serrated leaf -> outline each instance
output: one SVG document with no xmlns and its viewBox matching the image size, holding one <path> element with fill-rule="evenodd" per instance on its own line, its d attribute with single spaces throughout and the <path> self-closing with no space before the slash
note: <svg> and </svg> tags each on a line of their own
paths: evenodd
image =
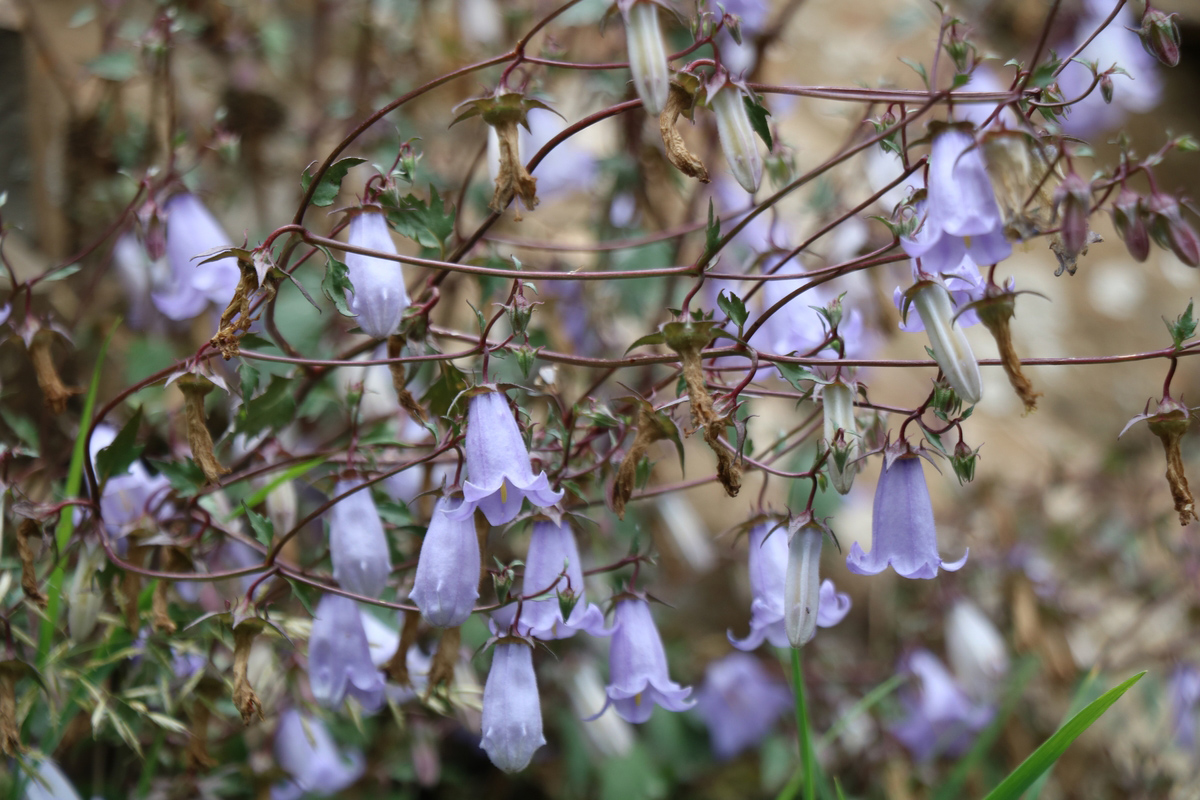
<svg viewBox="0 0 1200 800">
<path fill-rule="evenodd" d="M 825 382 L 819 376 L 807 369 L 798 365 L 784 362 L 776 362 L 774 365 L 785 380 L 800 392 L 809 393 L 814 389 L 812 385 L 804 386 L 801 382 L 808 382 L 812 384 Z"/>
<path fill-rule="evenodd" d="M 759 102 L 744 94 L 743 101 L 752 126 L 756 132 L 766 145 L 768 150 L 773 150 L 773 139 L 767 122 L 770 112 Z"/>
<path fill-rule="evenodd" d="M 432 415 L 439 417 L 449 416 L 455 401 L 459 394 L 467 388 L 467 382 L 465 374 L 452 364 L 444 361 L 439 363 L 439 379 L 431 384 L 422 399 Z"/>
<path fill-rule="evenodd" d="M 295 407 L 294 382 L 285 376 L 275 375 L 262 393 L 251 399 L 245 399 L 238 415 L 237 430 L 251 437 L 269 428 L 278 429 L 294 420 Z"/>
<path fill-rule="evenodd" d="M 143 445 L 137 445 L 137 435 L 142 419 L 142 408 L 140 405 L 131 417 L 121 429 L 110 445 L 99 450 L 95 465 L 101 483 L 113 476 L 126 473 L 135 460 L 139 458 L 144 449 Z"/>
<path fill-rule="evenodd" d="M 901 57 L 899 60 L 912 69 L 919 75 L 927 89 L 929 88 L 929 81 L 927 71 L 924 65 L 921 63 L 912 59 Z"/>
<path fill-rule="evenodd" d="M 320 207 L 326 207 L 332 205 L 340 192 L 341 183 L 352 168 L 367 161 L 366 159 L 355 157 L 347 157 L 334 162 L 321 177 L 320 181 L 313 192 L 311 204 Z M 313 177 L 310 173 L 311 164 L 303 173 L 301 179 L 302 189 L 307 193 Z"/>
<path fill-rule="evenodd" d="M 737 327 L 738 327 L 739 333 L 748 317 L 748 313 L 743 300 L 731 291 L 727 296 L 724 290 L 718 295 L 718 305 L 723 312 L 727 314 Z"/>
<path fill-rule="evenodd" d="M 310 616 L 316 618 L 315 610 L 317 598 L 317 590 L 306 584 L 300 583 L 290 578 L 286 578 L 287 582 L 292 587 L 293 593 Z"/>
<path fill-rule="evenodd" d="M 1172 322 L 1165 322 L 1173 340 L 1173 345 L 1176 350 L 1182 349 L 1182 344 L 1194 335 L 1197 327 L 1197 322 L 1193 315 L 1193 300 L 1189 300 L 1189 304 L 1183 314 Z"/>
<path fill-rule="evenodd" d="M 388 217 L 398 233 L 416 242 L 423 247 L 445 253 L 446 243 L 453 234 L 456 212 L 452 205 L 447 211 L 445 201 L 441 198 L 435 187 L 431 185 L 429 203 L 411 193 L 400 199 L 398 205 L 388 210 Z"/>
<path fill-rule="evenodd" d="M 664 344 L 666 340 L 665 334 L 661 331 L 643 336 L 636 340 L 629 346 L 625 352 L 626 354 L 635 348 L 640 346 L 652 344 Z"/>
<path fill-rule="evenodd" d="M 348 309 L 347 292 L 353 295 L 355 291 L 352 283 L 348 276 L 348 269 L 347 265 L 333 256 L 329 251 L 325 249 L 327 259 L 325 275 L 322 280 L 321 287 L 324 294 L 335 306 L 340 314 L 347 317 L 353 317 L 358 316 Z"/>
<path fill-rule="evenodd" d="M 701 261 L 707 261 L 716 253 L 721 241 L 721 229 L 720 220 L 715 216 L 713 202 L 710 198 L 708 213 L 708 219 L 706 228 L 705 251 Z"/>
<path fill-rule="evenodd" d="M 253 532 L 257 540 L 262 544 L 269 547 L 274 536 L 274 530 L 273 523 L 269 518 L 254 511 L 243 501 L 241 506 L 249 521 Z"/>
<path fill-rule="evenodd" d="M 207 480 L 201 468 L 190 459 L 179 462 L 169 462 L 150 459 L 150 463 L 163 475 L 167 478 L 173 489 L 184 497 L 189 497 L 195 494 L 201 486 L 206 485 Z"/>
</svg>

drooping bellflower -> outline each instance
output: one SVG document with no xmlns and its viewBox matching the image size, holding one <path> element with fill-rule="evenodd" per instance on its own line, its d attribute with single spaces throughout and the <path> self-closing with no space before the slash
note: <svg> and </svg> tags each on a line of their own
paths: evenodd
<svg viewBox="0 0 1200 800">
<path fill-rule="evenodd" d="M 618 6 L 622 13 L 626 24 L 627 51 L 634 84 L 638 95 L 648 113 L 656 117 L 660 114 L 667 101 L 670 81 L 668 60 L 659 23 L 659 5 L 652 0 L 619 0 Z"/>
<path fill-rule="evenodd" d="M 463 486 L 464 503 L 456 509 L 446 512 L 451 519 L 468 519 L 478 507 L 491 525 L 503 525 L 513 520 L 520 511 L 523 500 L 527 497 L 535 507 L 550 507 L 561 500 L 564 492 L 551 490 L 546 473 L 533 474 L 529 454 L 516 421 L 503 392 L 488 388 L 470 399 L 464 449 L 468 477 Z"/>
<path fill-rule="evenodd" d="M 538 688 L 532 662 L 532 647 L 525 641 L 513 638 L 502 639 L 495 645 L 492 662 L 483 692 L 481 729 L 482 733 L 481 745 L 494 765 L 507 772 L 518 772 L 528 765 L 535 751 L 545 744 Z"/>
<path fill-rule="evenodd" d="M 765 640 L 777 647 L 787 647 L 790 643 L 785 625 L 786 609 L 785 597 L 789 559 L 789 545 L 786 531 L 782 528 L 772 531 L 770 523 L 763 523 L 753 528 L 749 535 L 749 576 L 754 597 L 751 607 L 750 633 L 744 640 L 738 640 L 728 633 L 730 642 L 739 649 L 748 651 L 758 648 Z M 833 582 L 827 579 L 820 584 L 816 623 L 820 627 L 831 627 L 842 621 L 850 610 L 851 604 L 848 594 L 836 592 Z"/>
<path fill-rule="evenodd" d="M 440 627 L 454 627 L 462 624 L 470 616 L 477 598 L 481 563 L 479 544 L 472 517 L 452 516 L 449 512 L 466 505 L 443 497 L 437 503 L 422 544 L 413 587 L 409 597 L 421 610 L 422 616 L 429 624 Z"/>
<path fill-rule="evenodd" d="M 757 191 L 761 183 L 763 164 L 757 145 L 757 139 L 745 103 L 745 92 L 722 72 L 723 80 L 708 89 L 709 106 L 713 109 L 717 124 L 719 140 L 731 172 L 741 187 L 751 194 Z"/>
<path fill-rule="evenodd" d="M 609 632 L 604 626 L 604 616 L 599 607 L 587 602 L 580 558 L 574 534 L 569 526 L 545 520 L 540 520 L 534 523 L 525 562 L 522 593 L 527 596 L 538 594 L 536 598 L 523 600 L 520 604 L 520 617 L 516 627 L 517 634 L 541 640 L 569 638 L 582 629 L 593 635 L 606 636 Z M 497 610 L 492 616 L 493 631 L 501 635 L 511 629 L 519 604 L 513 603 Z M 573 604 L 565 620 L 561 596 Z"/>
<path fill-rule="evenodd" d="M 377 339 L 384 339 L 397 331 L 404 311 L 410 304 L 400 263 L 386 259 L 348 252 L 345 256 L 349 279 L 354 288 L 354 293 L 347 292 L 347 306 L 356 315 L 359 327 L 367 334 Z M 385 215 L 376 208 L 366 208 L 352 217 L 348 229 L 347 240 L 350 245 L 392 254 L 398 253 L 390 235 Z"/>
<path fill-rule="evenodd" d="M 906 711 L 905 717 L 889 729 L 917 761 L 925 761 L 943 753 L 952 757 L 960 755 L 969 747 L 974 738 L 992 719 L 995 711 L 990 705 L 973 703 L 939 659 L 928 651 L 919 649 L 910 655 L 902 666 L 903 670 L 919 678 L 920 687 L 914 691 L 901 693 L 900 700 Z"/>
<path fill-rule="evenodd" d="M 110 476 L 103 486 L 99 508 L 109 535 L 114 537 L 123 536 L 142 519 L 152 501 L 163 496 L 171 487 L 165 475 L 151 476 L 140 460 L 134 460 L 123 474 Z M 93 467 L 100 451 L 112 444 L 117 435 L 116 428 L 102 423 L 93 431 L 89 446 Z"/>
<path fill-rule="evenodd" d="M 365 762 L 362 752 L 352 749 L 340 750 L 322 721 L 291 708 L 282 713 L 275 733 L 274 746 L 275 759 L 281 769 L 289 775 L 288 779 L 272 787 L 270 800 L 297 800 L 305 796 L 333 796 L 355 783 L 365 772 Z"/>
<path fill-rule="evenodd" d="M 386 585 L 391 569 L 389 549 L 383 526 L 369 489 L 362 489 L 342 499 L 330 509 L 330 547 L 334 576 L 341 587 L 356 594 L 376 598 L 380 597 Z M 340 480 L 335 486 L 333 495 L 338 496 L 355 488 L 358 484 L 352 481 Z"/>
<path fill-rule="evenodd" d="M 683 687 L 670 680 L 664 647 L 646 601 L 637 597 L 627 596 L 617 602 L 609 657 L 610 682 L 606 688 L 608 702 L 626 722 L 638 724 L 648 721 L 656 704 L 672 711 L 681 711 L 692 707 L 696 701 L 688 699 L 692 691 L 691 687 Z"/>
<path fill-rule="evenodd" d="M 992 265 L 1011 255 L 1011 245 L 1005 236 L 1003 222 L 981 150 L 975 143 L 972 126 L 946 125 L 934 129 L 928 172 L 926 214 L 923 224 L 914 237 L 901 240 L 907 255 L 922 259 L 924 272 L 938 273 L 955 269 L 968 254 L 978 265 Z"/>
<path fill-rule="evenodd" d="M 936 577 L 939 568 L 957 572 L 966 562 L 969 550 L 958 561 L 944 563 L 939 554 L 931 501 L 918 454 L 905 441 L 889 446 L 885 453 L 884 466 L 877 485 L 872 516 L 872 547 L 868 554 L 855 541 L 847 558 L 847 567 L 856 574 L 871 575 L 878 574 L 890 566 L 902 577 L 928 579 Z"/>
<path fill-rule="evenodd" d="M 217 221 L 196 196 L 183 192 L 170 198 L 162 205 L 166 216 L 166 255 L 170 270 L 170 279 L 155 286 L 151 296 L 158 310 L 173 320 L 185 320 L 197 316 L 210 302 L 222 308 L 231 300 L 241 277 L 236 258 L 230 257 L 202 264 L 195 257 L 212 250 L 231 245 L 230 239 Z"/>
<path fill-rule="evenodd" d="M 708 728 L 714 754 L 721 760 L 729 759 L 760 742 L 771 730 L 777 720 L 792 709 L 792 693 L 782 681 L 769 675 L 757 659 L 744 653 L 732 653 L 708 665 L 703 683 L 696 693 L 696 711 L 704 720 Z"/>
<path fill-rule="evenodd" d="M 384 695 L 384 676 L 374 665 L 361 617 L 356 602 L 340 595 L 326 594 L 317 606 L 309 642 L 308 667 L 310 685 L 314 696 L 321 705 L 333 709 L 340 708 L 347 694 L 353 695 L 367 712 L 374 712 L 382 706 Z"/>
</svg>

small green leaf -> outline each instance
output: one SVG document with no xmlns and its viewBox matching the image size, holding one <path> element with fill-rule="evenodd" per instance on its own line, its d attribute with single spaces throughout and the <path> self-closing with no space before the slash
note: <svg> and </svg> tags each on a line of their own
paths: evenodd
<svg viewBox="0 0 1200 800">
<path fill-rule="evenodd" d="M 706 240 L 705 251 L 701 261 L 706 262 L 716 253 L 721 241 L 721 229 L 720 220 L 715 215 L 713 202 L 710 198 L 708 213 L 708 219 L 706 229 Z"/>
<path fill-rule="evenodd" d="M 355 290 L 348 276 L 348 269 L 347 265 L 333 256 L 329 251 L 325 250 L 327 259 L 326 270 L 321 286 L 324 294 L 336 307 L 340 314 L 349 317 L 357 316 L 348 309 L 346 291 L 353 295 Z"/>
<path fill-rule="evenodd" d="M 925 66 L 921 63 L 911 59 L 902 57 L 899 60 L 912 69 L 919 75 L 927 89 L 929 88 L 929 81 L 927 72 Z"/>
<path fill-rule="evenodd" d="M 325 171 L 312 195 L 312 205 L 320 207 L 327 207 L 334 203 L 340 191 L 341 184 L 350 169 L 360 164 L 365 163 L 366 159 L 355 157 L 348 157 L 335 162 Z M 302 189 L 307 192 L 312 180 L 312 176 L 309 171 L 312 165 L 303 172 L 301 179 Z"/>
<path fill-rule="evenodd" d="M 416 242 L 423 247 L 444 253 L 447 242 L 454 232 L 456 212 L 452 205 L 447 211 L 446 203 L 431 184 L 429 202 L 410 194 L 400 199 L 398 204 L 388 210 L 388 217 L 398 233 Z"/>
<path fill-rule="evenodd" d="M 243 500 L 242 507 L 249 521 L 254 534 L 257 540 L 262 544 L 269 547 L 274 535 L 274 530 L 273 523 L 269 518 L 254 511 Z"/>
<path fill-rule="evenodd" d="M 737 295 L 731 292 L 727 295 L 723 290 L 718 297 L 718 305 L 722 311 L 728 315 L 731 320 L 738 326 L 739 334 L 748 317 L 748 313 L 743 300 Z"/>
<path fill-rule="evenodd" d="M 290 578 L 285 578 L 292 588 L 294 594 L 309 615 L 315 618 L 316 614 L 315 609 L 318 594 L 317 590 L 310 586 L 294 580 Z"/>
<path fill-rule="evenodd" d="M 28 418 L 0 408 L 0 417 L 13 431 L 21 441 L 31 451 L 30 455 L 36 457 L 40 450 L 40 441 L 36 425 Z"/>
<path fill-rule="evenodd" d="M 150 459 L 150 463 L 162 474 L 166 477 L 174 490 L 184 497 L 194 496 L 198 490 L 207 483 L 206 477 L 200 467 L 190 459 L 179 462 L 167 462 Z"/>
<path fill-rule="evenodd" d="M 805 393 L 813 391 L 813 385 L 804 386 L 801 382 L 824 383 L 816 374 L 805 368 L 794 364 L 777 361 L 774 365 L 785 380 L 798 390 Z"/>
<path fill-rule="evenodd" d="M 1195 333 L 1197 326 L 1197 321 L 1193 316 L 1193 300 L 1189 299 L 1189 304 L 1183 314 L 1172 322 L 1164 320 L 1171 335 L 1175 350 L 1181 350 L 1184 342 L 1191 338 Z"/>
<path fill-rule="evenodd" d="M 238 414 L 237 429 L 248 436 L 254 436 L 268 428 L 277 429 L 293 421 L 295 416 L 295 398 L 293 381 L 281 375 L 275 375 L 262 393 L 251 399 L 244 398 L 242 407 Z"/>
<path fill-rule="evenodd" d="M 769 150 L 773 150 L 773 139 L 767 121 L 770 112 L 757 100 L 744 95 L 743 101 L 751 122 L 752 127 L 764 142 Z"/>
<path fill-rule="evenodd" d="M 144 450 L 144 446 L 137 445 L 137 435 L 142 419 L 142 407 L 139 406 L 133 415 L 121 429 L 110 445 L 101 449 L 96 456 L 96 468 L 101 484 L 112 476 L 124 474 Z"/>
<path fill-rule="evenodd" d="M 666 337 L 662 330 L 639 338 L 628 347 L 625 353 L 629 352 L 635 348 L 640 346 L 652 344 L 662 344 L 666 342 Z"/>
</svg>

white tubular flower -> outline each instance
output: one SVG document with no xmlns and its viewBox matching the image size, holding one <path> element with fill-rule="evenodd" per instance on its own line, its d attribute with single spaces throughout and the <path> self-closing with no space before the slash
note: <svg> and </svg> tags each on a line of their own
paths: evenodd
<svg viewBox="0 0 1200 800">
<path fill-rule="evenodd" d="M 1009 658 L 1003 636 L 989 618 L 971 601 L 963 599 L 955 603 L 946 617 L 945 626 L 945 635 L 947 654 L 954 672 L 969 694 L 977 700 L 992 700 L 1003 685 L 1003 680 L 1009 669 Z"/>
<path fill-rule="evenodd" d="M 636 91 L 648 113 L 656 117 L 660 115 L 669 95 L 669 69 L 667 56 L 660 28 L 657 3 L 642 0 L 631 5 L 621 4 L 626 24 L 628 57 Z"/>
<path fill-rule="evenodd" d="M 794 533 L 789 541 L 789 552 L 785 586 L 785 627 L 789 642 L 793 648 L 799 648 L 812 639 L 816 631 L 820 598 L 819 562 L 824 533 L 818 524 L 810 522 Z"/>
<path fill-rule="evenodd" d="M 347 253 L 345 258 L 349 278 L 354 288 L 354 294 L 347 293 L 347 305 L 355 315 L 363 332 L 377 339 L 386 338 L 398 329 L 404 312 L 410 304 L 405 285 L 401 265 L 397 262 L 356 253 Z M 365 209 L 351 218 L 346 241 L 354 246 L 393 254 L 397 252 L 383 213 L 377 209 Z"/>
<path fill-rule="evenodd" d="M 859 454 L 859 440 L 854 413 L 854 385 L 838 381 L 827 385 L 822 390 L 824 417 L 824 436 L 830 452 L 827 462 L 830 482 L 839 493 L 845 495 L 850 491 L 857 469 L 855 461 Z M 841 430 L 841 439 L 836 438 Z"/>
<path fill-rule="evenodd" d="M 961 326 L 955 318 L 955 307 L 947 290 L 939 284 L 930 282 L 914 291 L 912 299 L 929 338 L 934 357 L 949 383 L 962 400 L 970 404 L 978 403 L 982 396 L 982 381 L 977 361 Z"/>
<path fill-rule="evenodd" d="M 722 149 L 732 173 L 739 184 L 752 195 L 760 186 L 763 169 L 763 162 L 757 147 L 756 138 L 743 98 L 743 91 L 732 83 L 728 82 L 709 95 L 709 103 L 715 114 Z"/>
</svg>

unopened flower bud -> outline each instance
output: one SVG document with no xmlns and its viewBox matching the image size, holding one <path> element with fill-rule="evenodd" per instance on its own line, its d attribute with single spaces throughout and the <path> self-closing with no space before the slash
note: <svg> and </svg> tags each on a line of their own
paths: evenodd
<svg viewBox="0 0 1200 800">
<path fill-rule="evenodd" d="M 1166 195 L 1155 193 L 1150 198 L 1147 205 L 1150 219 L 1150 234 L 1160 246 L 1172 250 L 1179 259 L 1189 266 L 1194 267 L 1200 266 L 1200 239 L 1193 228 L 1183 219 L 1180 205 L 1177 200 Z"/>
<path fill-rule="evenodd" d="M 730 169 L 738 183 L 752 195 L 760 186 L 763 168 L 762 159 L 758 150 L 755 134 L 746 108 L 743 91 L 733 84 L 728 82 L 709 97 L 709 102 L 716 117 L 719 138 Z"/>
<path fill-rule="evenodd" d="M 955 603 L 947 616 L 945 624 L 945 637 L 947 652 L 952 668 L 967 691 L 977 700 L 992 700 L 999 691 L 1009 667 L 1009 660 L 1004 640 L 1000 632 L 987 616 L 973 603 L 964 599 Z"/>
<path fill-rule="evenodd" d="M 854 415 L 854 386 L 838 381 L 825 386 L 822 391 L 824 416 L 824 436 L 830 450 L 828 461 L 830 482 L 840 494 L 847 494 L 852 486 L 857 467 L 855 461 L 859 452 L 859 438 Z"/>
<path fill-rule="evenodd" d="M 1072 257 L 1078 257 L 1088 243 L 1088 219 L 1091 207 L 1091 189 L 1090 184 L 1073 171 L 1064 178 L 1055 192 L 1054 205 L 1061 218 L 1061 236 L 1064 249 Z"/>
<path fill-rule="evenodd" d="M 785 627 L 791 647 L 799 648 L 812 639 L 816 632 L 820 588 L 819 563 L 824 531 L 817 522 L 809 522 L 791 536 L 785 585 Z"/>
<path fill-rule="evenodd" d="M 660 28 L 657 3 L 644 0 L 622 9 L 626 20 L 627 51 L 635 88 L 647 112 L 654 116 L 660 115 L 667 101 L 670 86 L 668 60 Z"/>
<path fill-rule="evenodd" d="M 507 602 L 515 579 L 515 573 L 512 565 L 507 565 L 499 569 L 492 574 L 494 589 L 499 603 L 503 604 Z"/>
<path fill-rule="evenodd" d="M 390 556 L 385 532 L 369 488 L 353 492 L 335 504 L 329 511 L 330 531 L 330 547 L 334 576 L 342 588 L 360 595 L 379 598 L 386 586 L 391 568 Z M 350 491 L 358 484 L 350 481 L 339 481 L 334 488 L 335 497 Z"/>
<path fill-rule="evenodd" d="M 1142 21 L 1142 26 L 1136 31 L 1146 52 L 1154 57 L 1165 66 L 1173 67 L 1178 64 L 1180 57 L 1180 39 L 1179 30 L 1174 18 L 1176 14 L 1167 14 L 1147 5 Z"/>
<path fill-rule="evenodd" d="M 1144 262 L 1149 255 L 1150 241 L 1146 223 L 1147 211 L 1143 199 L 1135 192 L 1126 188 L 1121 191 L 1111 209 L 1114 228 L 1125 244 L 1131 256 L 1138 262 Z"/>
<path fill-rule="evenodd" d="M 956 446 L 953 455 L 950 460 L 955 473 L 961 484 L 972 481 L 974 477 L 978 454 L 978 450 L 973 450 L 963 442 L 960 441 Z"/>
<path fill-rule="evenodd" d="M 1114 86 L 1112 78 L 1110 74 L 1106 73 L 1100 77 L 1099 86 L 1102 98 L 1106 104 L 1111 104 L 1114 93 Z"/>
<path fill-rule="evenodd" d="M 385 339 L 398 329 L 404 312 L 410 304 L 401 265 L 396 261 L 355 253 L 347 253 L 345 257 L 349 280 L 354 288 L 353 294 L 347 293 L 347 306 L 356 315 L 359 326 L 363 332 L 377 339 Z M 378 208 L 368 208 L 353 216 L 349 224 L 347 240 L 351 246 L 392 254 L 398 252 L 391 237 L 385 215 Z"/>
<path fill-rule="evenodd" d="M 560 588 L 557 592 L 557 596 L 560 613 L 564 619 L 569 619 L 581 596 L 576 590 L 569 588 Z"/>
<path fill-rule="evenodd" d="M 917 289 L 913 296 L 913 301 L 927 333 L 935 359 L 955 392 L 967 403 L 974 404 L 981 400 L 983 388 L 977 361 L 962 328 L 954 317 L 955 311 L 952 299 L 946 289 L 935 283 L 929 283 Z"/>
</svg>

